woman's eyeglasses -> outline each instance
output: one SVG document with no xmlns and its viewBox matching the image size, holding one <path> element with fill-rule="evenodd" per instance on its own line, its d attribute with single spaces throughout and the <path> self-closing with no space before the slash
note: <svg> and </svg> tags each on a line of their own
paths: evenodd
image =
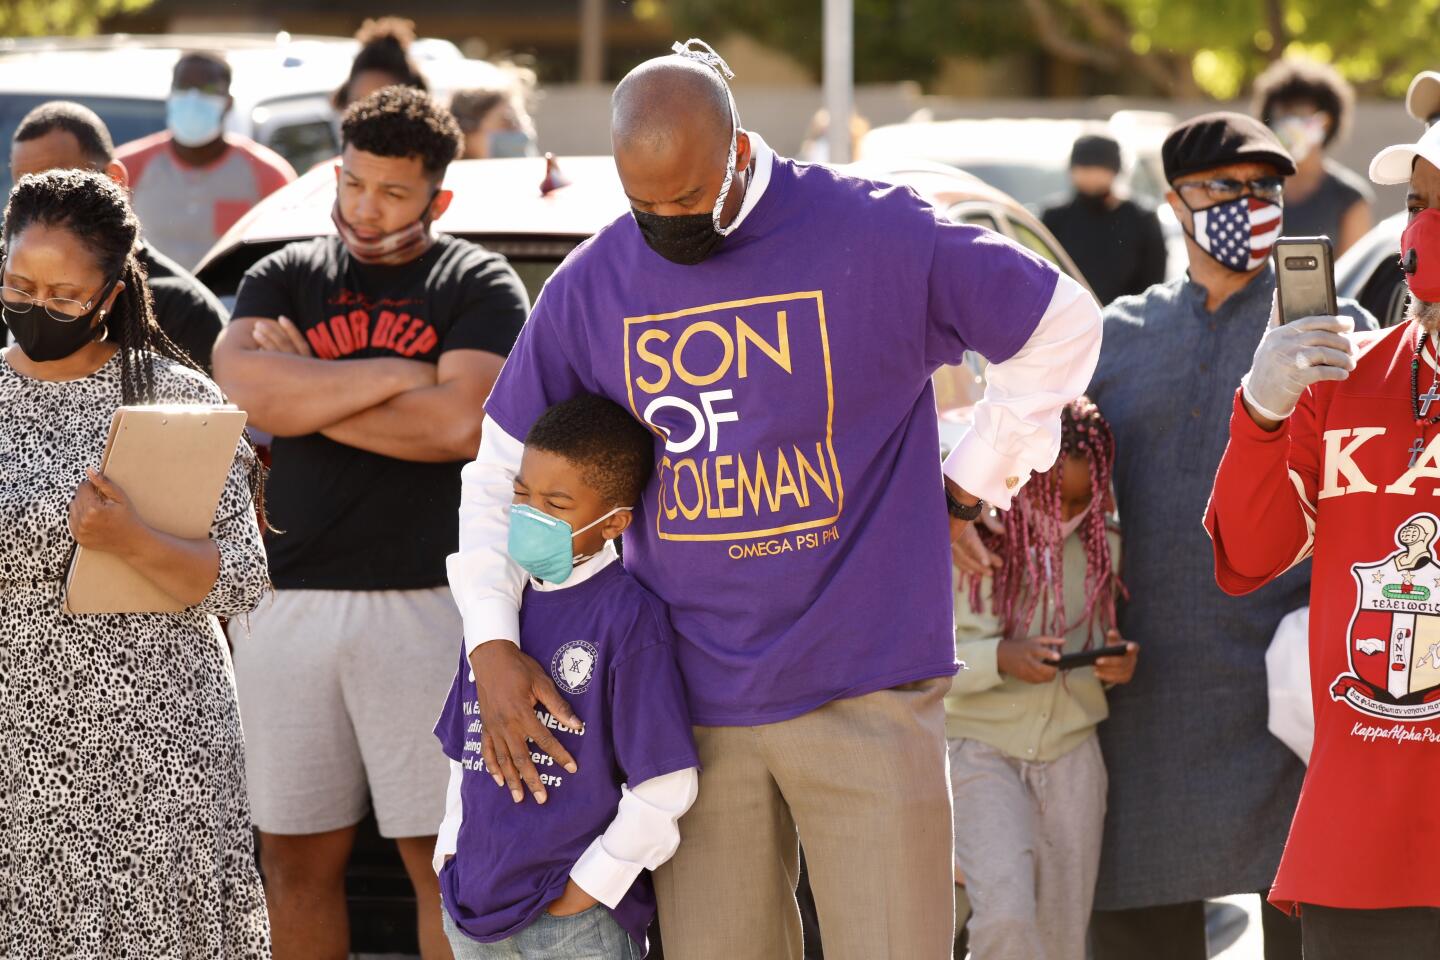
<svg viewBox="0 0 1440 960">
<path fill-rule="evenodd" d="M 7 312 L 23 315 L 27 313 L 34 307 L 41 307 L 50 318 L 60 322 L 73 322 L 90 310 L 95 298 L 84 302 L 63 298 L 50 298 L 42 301 L 33 299 L 22 291 L 11 287 L 0 287 L 0 302 Z"/>
<path fill-rule="evenodd" d="M 1277 202 L 1283 198 L 1284 178 L 1279 176 L 1267 176 L 1246 181 L 1230 178 L 1215 178 L 1188 182 L 1177 185 L 1177 191 L 1195 197 L 1203 197 L 1216 204 L 1235 200 L 1247 194 L 1266 201 Z"/>
<path fill-rule="evenodd" d="M 73 322 L 89 312 L 94 304 L 110 289 L 114 281 L 106 281 L 96 295 L 85 301 L 54 297 L 43 300 L 37 300 L 30 294 L 7 285 L 0 286 L 0 305 L 8 312 L 21 315 L 28 313 L 31 309 L 38 306 L 52 319 L 61 322 Z"/>
</svg>

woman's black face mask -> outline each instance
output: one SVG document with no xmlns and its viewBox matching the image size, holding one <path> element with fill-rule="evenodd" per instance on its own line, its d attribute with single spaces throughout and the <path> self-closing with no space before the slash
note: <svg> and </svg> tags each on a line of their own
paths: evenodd
<svg viewBox="0 0 1440 960">
<path fill-rule="evenodd" d="M 714 218 L 711 212 L 685 215 L 663 216 L 645 212 L 632 208 L 632 214 L 647 245 L 655 252 L 669 261 L 683 265 L 696 265 L 711 256 L 725 237 L 714 229 Z"/>
</svg>

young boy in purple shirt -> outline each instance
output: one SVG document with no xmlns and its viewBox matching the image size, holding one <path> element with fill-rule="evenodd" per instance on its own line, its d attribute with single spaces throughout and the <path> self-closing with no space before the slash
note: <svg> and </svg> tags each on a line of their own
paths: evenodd
<svg viewBox="0 0 1440 960">
<path fill-rule="evenodd" d="M 457 675 L 435 731 L 451 764 L 449 796 L 435 856 L 445 910 L 444 924 L 457 960 L 627 960 L 643 956 L 656 901 L 646 871 L 668 860 L 680 842 L 677 821 L 695 799 L 698 763 L 667 608 L 618 564 L 614 541 L 627 527 L 652 468 L 652 436 L 619 405 L 598 396 L 582 395 L 548 409 L 530 429 L 513 489 L 508 551 L 528 577 L 520 610 L 520 646 L 548 670 L 583 725 L 575 731 L 541 710 L 538 719 L 560 737 L 575 760 L 574 769 L 542 765 L 547 794 L 542 806 L 502 789 L 504 778 L 487 769 L 481 750 L 481 722 L 474 677 L 462 647 Z"/>
</svg>

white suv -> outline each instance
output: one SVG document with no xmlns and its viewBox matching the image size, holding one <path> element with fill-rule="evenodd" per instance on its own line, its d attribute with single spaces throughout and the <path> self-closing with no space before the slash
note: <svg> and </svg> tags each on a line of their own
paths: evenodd
<svg viewBox="0 0 1440 960">
<path fill-rule="evenodd" d="M 329 98 L 347 77 L 359 43 L 345 38 L 280 35 L 119 35 L 74 39 L 45 38 L 0 41 L 0 150 L 5 154 L 0 169 L 0 195 L 9 194 L 9 148 L 16 126 L 33 107 L 53 99 L 74 100 L 92 109 L 106 122 L 116 146 L 163 129 L 173 67 L 183 50 L 222 51 L 232 67 L 234 107 L 226 120 L 226 129 L 252 138 L 278 152 L 300 173 L 338 153 L 337 117 Z M 489 81 L 499 70 L 488 62 L 466 59 L 454 43 L 424 38 L 413 43 L 411 53 L 435 93 L 444 100 L 453 90 Z"/>
</svg>

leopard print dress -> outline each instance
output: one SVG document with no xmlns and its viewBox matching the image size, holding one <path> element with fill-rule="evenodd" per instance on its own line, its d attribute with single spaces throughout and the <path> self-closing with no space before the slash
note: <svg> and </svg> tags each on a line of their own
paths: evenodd
<svg viewBox="0 0 1440 960">
<path fill-rule="evenodd" d="M 236 456 L 211 533 L 222 558 L 217 586 L 200 605 L 180 614 L 68 616 L 61 611 L 61 582 L 73 544 L 67 525 L 67 506 L 87 467 L 99 465 L 113 411 L 122 404 L 119 354 L 93 375 L 76 381 L 46 382 L 20 375 L 0 355 L 0 957 L 7 959 L 247 960 L 270 957 L 267 913 L 256 865 L 246 792 L 243 741 L 229 655 L 215 617 L 237 617 L 253 608 L 269 584 L 247 480 L 248 450 Z M 219 388 L 199 374 L 157 359 L 155 384 L 160 402 L 219 403 Z"/>
</svg>

